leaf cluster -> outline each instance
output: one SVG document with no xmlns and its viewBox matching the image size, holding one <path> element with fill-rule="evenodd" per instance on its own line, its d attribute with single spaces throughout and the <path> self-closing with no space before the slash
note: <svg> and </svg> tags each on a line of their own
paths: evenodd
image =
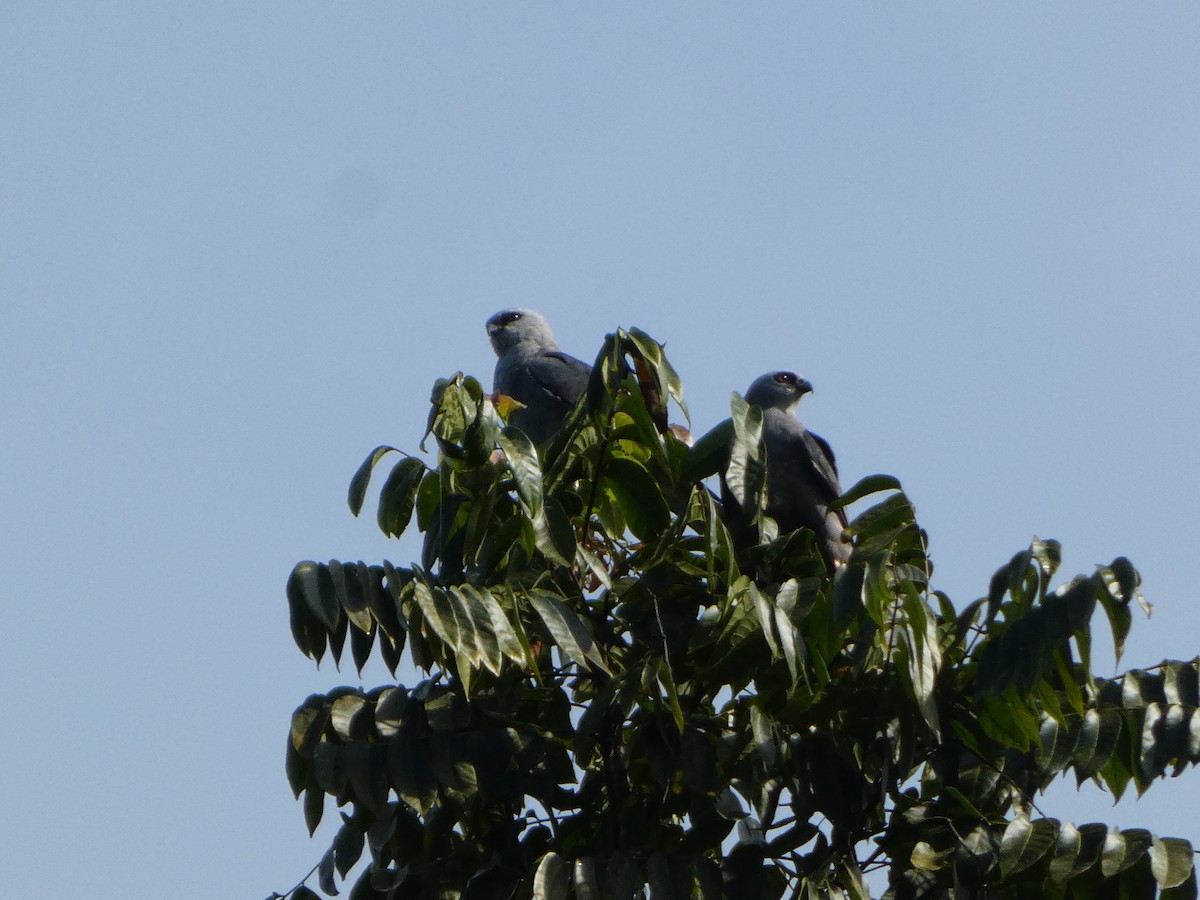
<svg viewBox="0 0 1200 900">
<path fill-rule="evenodd" d="M 1068 771 L 1121 795 L 1131 783 L 1138 792 L 1200 760 L 1199 662 L 1174 662 L 1104 680 L 1091 672 L 1092 621 L 1099 606 L 1120 652 L 1140 596 L 1138 574 L 1124 558 L 1052 589 L 1061 554 L 1055 541 L 1035 541 L 996 573 L 985 596 L 959 610 L 933 584 L 926 536 L 897 480 L 882 475 L 865 478 L 838 502 L 863 509 L 851 520 L 852 558 L 830 576 L 809 532 L 779 534 L 766 513 L 760 412 L 735 396 L 731 420 L 689 448 L 667 424 L 672 403 L 686 415 L 680 382 L 657 341 L 634 329 L 607 337 L 585 394 L 551 443 L 535 448 L 474 379 L 459 374 L 435 384 L 426 433 L 436 443 L 436 466 L 402 453 L 383 480 L 376 517 L 384 533 L 399 536 L 414 524 L 423 537 L 420 560 L 406 567 L 335 561 L 297 564 L 287 586 L 293 638 L 307 656 L 340 662 L 347 638 L 358 670 L 376 652 L 393 673 L 403 658 L 424 675 L 419 683 L 313 694 L 295 711 L 287 744 L 287 775 L 313 830 L 333 800 L 343 824 L 315 874 L 330 896 L 366 851 L 370 860 L 349 896 L 450 898 L 868 897 L 865 872 L 886 869 L 889 897 L 1196 896 L 1191 846 L 1183 840 L 1048 819 L 1035 806 L 1039 792 Z M 727 466 L 733 492 L 754 527 L 732 526 L 703 477 Z M 371 453 L 350 482 L 349 507 L 360 513 L 376 470 L 396 450 L 382 446 Z"/>
</svg>

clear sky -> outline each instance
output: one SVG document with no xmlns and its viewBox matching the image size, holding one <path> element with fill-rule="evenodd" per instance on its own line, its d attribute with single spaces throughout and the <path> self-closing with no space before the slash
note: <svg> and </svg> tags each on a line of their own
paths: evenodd
<svg viewBox="0 0 1200 900">
<path fill-rule="evenodd" d="M 901 478 L 930 534 L 937 584 L 961 605 L 985 592 L 989 574 L 1036 535 L 1063 541 L 1067 576 L 1127 554 L 1142 571 L 1154 618 L 1136 617 L 1125 665 L 1200 653 L 1195 571 L 1200 310 L 1200 8 L 1194 4 L 664 4 L 156 3 L 9 0 L 0 7 L 0 586 L 3 617 L 0 854 L 6 888 L 26 898 L 259 897 L 290 887 L 325 850 L 331 831 L 310 842 L 281 768 L 290 712 L 308 695 L 358 678 L 305 660 L 290 641 L 283 586 L 301 558 L 409 561 L 414 552 L 347 513 L 345 487 L 361 459 L 380 442 L 417 449 L 433 379 L 461 369 L 489 381 L 493 361 L 482 323 L 497 308 L 525 304 L 546 313 L 566 349 L 589 360 L 613 327 L 637 325 L 666 341 L 700 431 L 726 415 L 729 395 L 766 370 L 793 368 L 816 384 L 801 416 L 836 448 L 845 485 L 880 470 Z M 1134 803 L 1064 788 L 1041 805 L 1046 814 L 1081 823 L 1098 819 L 1199 840 L 1200 772 L 1190 770 Z"/>
</svg>

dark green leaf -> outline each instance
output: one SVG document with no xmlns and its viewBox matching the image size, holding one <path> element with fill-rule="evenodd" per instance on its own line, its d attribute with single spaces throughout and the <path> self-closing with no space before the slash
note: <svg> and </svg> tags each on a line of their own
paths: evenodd
<svg viewBox="0 0 1200 900">
<path fill-rule="evenodd" d="M 901 484 L 894 476 L 878 474 L 863 478 L 829 505 L 830 509 L 844 508 L 871 494 L 891 490 L 901 490 Z"/>
<path fill-rule="evenodd" d="M 391 783 L 402 800 L 423 816 L 427 813 L 437 797 L 437 786 L 427 748 L 421 739 L 420 731 L 415 723 L 406 720 L 401 726 L 398 734 L 387 742 L 386 749 L 388 769 Z"/>
<path fill-rule="evenodd" d="M 866 510 L 854 519 L 847 530 L 850 534 L 859 537 L 859 555 L 870 555 L 873 549 L 862 549 L 862 545 L 872 539 L 878 540 L 881 536 L 888 536 L 886 543 L 881 543 L 881 547 L 890 543 L 892 536 L 915 522 L 915 513 L 909 499 L 902 493 L 896 493 Z"/>
<path fill-rule="evenodd" d="M 338 893 L 334 877 L 335 869 L 335 850 L 331 847 L 324 855 L 320 861 L 317 868 L 318 882 L 324 894 L 335 897 Z"/>
<path fill-rule="evenodd" d="M 336 869 L 341 878 L 345 879 L 349 871 L 357 862 L 361 856 L 365 842 L 364 833 L 351 821 L 347 820 L 340 828 L 333 842 L 333 849 L 335 856 Z"/>
<path fill-rule="evenodd" d="M 386 804 L 389 787 L 389 775 L 385 747 L 380 744 L 357 741 L 347 747 L 346 764 L 349 784 L 357 801 L 377 816 L 381 814 Z"/>
<path fill-rule="evenodd" d="M 323 816 L 325 792 L 314 786 L 310 786 L 305 792 L 303 804 L 305 819 L 310 835 L 314 834 Z"/>
<path fill-rule="evenodd" d="M 308 782 L 310 771 L 309 760 L 299 753 L 289 736 L 286 746 L 285 761 L 285 771 L 289 784 L 297 800 L 301 793 Z"/>
<path fill-rule="evenodd" d="M 409 522 L 417 499 L 418 489 L 427 470 L 424 464 L 418 459 L 407 457 L 396 464 L 393 468 L 381 490 L 377 516 L 379 528 L 385 535 L 398 537 L 403 533 Z"/>
<path fill-rule="evenodd" d="M 330 632 L 335 630 L 341 613 L 336 591 L 327 567 L 310 561 L 297 564 L 289 581 L 289 599 L 295 591 L 297 597 L 302 599 L 305 609 L 321 623 Z"/>
<path fill-rule="evenodd" d="M 374 467 L 384 455 L 396 449 L 389 446 L 381 445 L 373 450 L 367 457 L 354 475 L 349 486 L 348 503 L 353 516 L 358 516 L 361 510 L 370 478 Z"/>
</svg>

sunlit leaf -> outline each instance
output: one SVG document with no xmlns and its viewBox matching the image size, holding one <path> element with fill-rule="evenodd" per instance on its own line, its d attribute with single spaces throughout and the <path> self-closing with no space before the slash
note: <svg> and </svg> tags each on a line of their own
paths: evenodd
<svg viewBox="0 0 1200 900">
<path fill-rule="evenodd" d="M 500 447 L 504 452 L 507 465 L 513 477 L 519 499 L 526 515 L 533 519 L 541 515 L 543 502 L 542 475 L 535 448 L 529 438 L 517 428 L 504 428 L 499 438 Z"/>
<path fill-rule="evenodd" d="M 422 580 L 416 580 L 414 584 L 414 596 L 423 615 L 424 621 L 428 623 L 439 638 L 449 647 L 456 647 L 459 639 L 458 624 L 452 604 L 445 592 L 430 587 Z"/>
<path fill-rule="evenodd" d="M 570 871 L 566 862 L 552 851 L 544 855 L 539 862 L 534 875 L 533 890 L 533 900 L 564 900 L 570 889 Z"/>
<path fill-rule="evenodd" d="M 1056 844 L 1059 831 L 1059 821 L 1052 819 L 1040 819 L 1032 822 L 1027 818 L 1019 816 L 1009 823 L 1004 832 L 1000 845 L 1000 864 L 1002 872 L 1006 878 L 1031 866 L 1037 862 Z"/>
<path fill-rule="evenodd" d="M 608 669 L 590 631 L 580 618 L 566 606 L 560 598 L 544 590 L 532 590 L 525 595 L 538 614 L 556 644 L 571 661 L 585 667 L 590 663 L 603 671 Z"/>
<path fill-rule="evenodd" d="M 1154 837 L 1150 851 L 1151 868 L 1155 879 L 1160 888 L 1174 888 L 1184 883 L 1193 872 L 1195 855 L 1191 843 L 1180 838 L 1162 838 Z"/>
</svg>

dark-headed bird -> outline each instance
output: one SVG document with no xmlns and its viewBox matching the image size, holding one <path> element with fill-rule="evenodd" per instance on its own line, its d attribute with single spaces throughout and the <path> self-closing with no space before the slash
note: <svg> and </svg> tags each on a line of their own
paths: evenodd
<svg viewBox="0 0 1200 900">
<path fill-rule="evenodd" d="M 507 309 L 494 314 L 487 322 L 487 332 L 498 358 L 494 374 L 493 391 L 506 395 L 524 405 L 509 416 L 509 424 L 521 429 L 536 445 L 544 444 L 561 428 L 568 413 L 587 387 L 591 369 L 589 365 L 559 350 L 548 323 L 539 313 L 527 309 Z"/>
<path fill-rule="evenodd" d="M 767 459 L 767 514 L 777 522 L 781 534 L 805 527 L 812 531 L 829 570 L 848 560 L 851 547 L 842 534 L 848 523 L 844 509 L 829 510 L 829 504 L 841 494 L 834 454 L 827 441 L 809 430 L 792 414 L 802 397 L 813 390 L 811 383 L 791 372 L 779 371 L 756 378 L 745 395 L 746 402 L 761 408 L 763 413 L 763 438 Z"/>
</svg>

